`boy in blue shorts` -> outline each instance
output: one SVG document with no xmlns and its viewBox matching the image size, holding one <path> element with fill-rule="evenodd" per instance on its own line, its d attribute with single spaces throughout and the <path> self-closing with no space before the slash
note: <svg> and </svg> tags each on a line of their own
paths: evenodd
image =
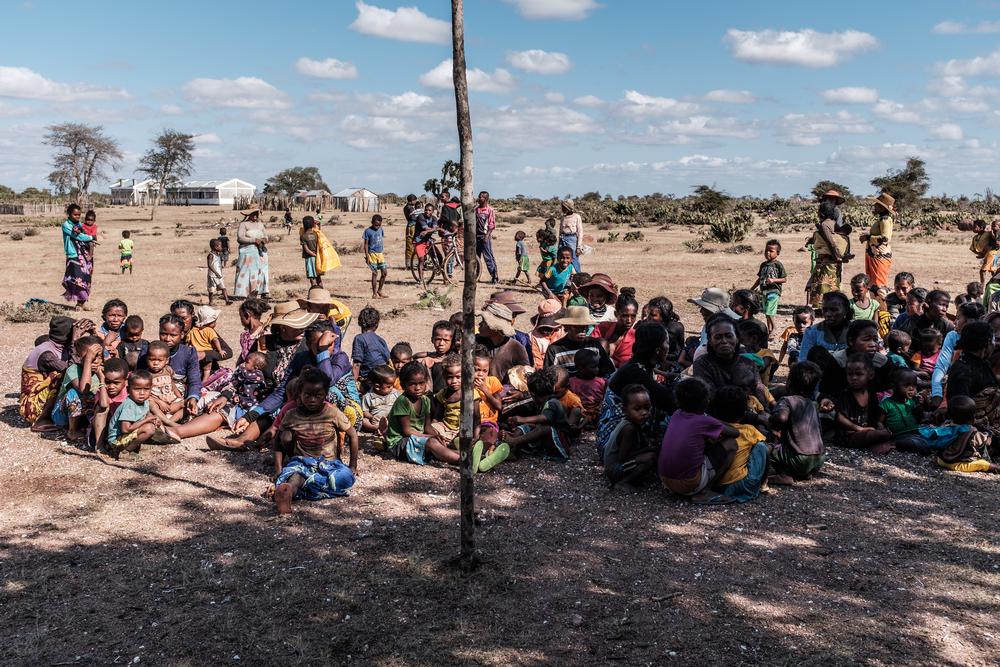
<svg viewBox="0 0 1000 667">
<path fill-rule="evenodd" d="M 383 291 L 387 275 L 387 266 L 384 254 L 384 229 L 382 229 L 383 217 L 377 214 L 372 217 L 370 227 L 363 232 L 363 251 L 368 265 L 372 272 L 371 282 L 373 298 L 387 298 Z"/>
<path fill-rule="evenodd" d="M 775 239 L 767 240 L 764 253 L 765 261 L 760 264 L 757 279 L 750 289 L 759 289 L 762 295 L 762 304 L 767 323 L 768 335 L 773 333 L 775 325 L 773 319 L 777 312 L 783 285 L 787 280 L 787 274 L 781 262 L 777 259 L 781 251 L 781 243 Z"/>
</svg>

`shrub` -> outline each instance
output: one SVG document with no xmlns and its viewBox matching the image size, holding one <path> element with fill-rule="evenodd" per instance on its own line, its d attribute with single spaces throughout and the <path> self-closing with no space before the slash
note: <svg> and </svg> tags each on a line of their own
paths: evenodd
<svg viewBox="0 0 1000 667">
<path fill-rule="evenodd" d="M 625 234 L 622 240 L 626 242 L 636 242 L 644 240 L 644 234 L 640 231 L 635 231 L 633 232 L 629 232 Z"/>
<path fill-rule="evenodd" d="M 27 227 L 23 233 L 25 237 L 32 237 L 38 235 L 39 231 L 36 227 Z"/>
<path fill-rule="evenodd" d="M 738 244 L 727 247 L 722 251 L 730 254 L 748 254 L 754 252 L 754 248 L 749 244 Z"/>
<path fill-rule="evenodd" d="M 422 294 L 414 305 L 415 308 L 435 310 L 441 311 L 451 307 L 452 301 L 450 297 L 451 287 L 449 287 L 443 294 L 438 292 L 437 289 L 432 288 Z"/>
<path fill-rule="evenodd" d="M 280 284 L 291 283 L 295 283 L 301 281 L 301 276 L 297 274 L 281 274 L 274 278 L 275 282 Z"/>
<path fill-rule="evenodd" d="M 737 211 L 728 215 L 716 216 L 709 224 L 707 235 L 710 240 L 726 243 L 737 243 L 746 239 L 752 230 L 753 224 L 753 214 L 747 211 Z"/>
<path fill-rule="evenodd" d="M 704 245 L 704 239 L 700 237 L 699 238 L 688 240 L 681 243 L 687 250 L 689 252 L 705 254 L 710 254 L 715 252 L 715 249 L 706 247 Z"/>
<path fill-rule="evenodd" d="M 23 233 L 19 231 L 15 231 L 10 234 L 10 239 L 16 241 L 21 241 L 24 237 Z"/>
<path fill-rule="evenodd" d="M 59 305 L 47 302 L 31 301 L 22 306 L 9 302 L 0 302 L 0 315 L 9 322 L 18 323 L 35 323 L 48 322 L 53 315 L 65 313 L 65 309 Z"/>
</svg>

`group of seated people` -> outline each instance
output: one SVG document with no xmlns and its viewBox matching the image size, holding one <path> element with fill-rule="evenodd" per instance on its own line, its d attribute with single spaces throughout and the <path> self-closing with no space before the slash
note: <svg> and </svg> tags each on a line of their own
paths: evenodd
<svg viewBox="0 0 1000 667">
<path fill-rule="evenodd" d="M 633 288 L 618 288 L 609 275 L 574 273 L 568 299 L 546 298 L 535 304 L 527 333 L 517 327 L 529 310 L 520 303 L 524 294 L 506 290 L 493 293 L 478 312 L 474 356 L 475 398 L 470 422 L 472 470 L 484 474 L 509 459 L 533 454 L 559 462 L 574 456 L 583 433 L 591 431 L 609 487 L 626 491 L 654 483 L 703 505 L 751 501 L 771 484 L 789 485 L 809 478 L 823 466 L 827 446 L 863 448 L 882 455 L 895 448 L 931 454 L 939 466 L 961 472 L 998 471 L 989 454 L 1000 421 L 1000 355 L 992 355 L 1000 313 L 986 318 L 982 304 L 967 300 L 950 317 L 948 293 L 916 289 L 906 274 L 870 319 L 854 319 L 853 301 L 839 291 L 824 294 L 818 323 L 811 308 L 795 308 L 778 356 L 772 351 L 757 292 L 709 288 L 692 301 L 705 320 L 699 335 L 688 337 L 670 299 L 659 295 L 640 306 Z M 317 500 L 344 495 L 355 482 L 361 436 L 380 455 L 410 463 L 458 464 L 462 413 L 461 312 L 432 324 L 427 352 L 401 340 L 391 346 L 377 333 L 381 313 L 369 306 L 359 311 L 349 355 L 342 349 L 353 317 L 323 287 L 313 286 L 305 298 L 274 305 L 250 297 L 238 306 L 242 328 L 234 368 L 222 365 L 235 354 L 215 329 L 220 311 L 179 299 L 158 321 L 157 336 L 147 336 L 144 322 L 116 298 L 104 305 L 101 324 L 56 315 L 23 364 L 19 414 L 38 432 L 65 430 L 67 438 L 112 457 L 135 456 L 143 446 L 205 435 L 210 449 L 233 452 L 268 447 L 274 456 L 273 497 L 280 512 L 291 512 L 292 500 Z M 775 382 L 775 370 L 788 357 L 787 382 Z"/>
</svg>

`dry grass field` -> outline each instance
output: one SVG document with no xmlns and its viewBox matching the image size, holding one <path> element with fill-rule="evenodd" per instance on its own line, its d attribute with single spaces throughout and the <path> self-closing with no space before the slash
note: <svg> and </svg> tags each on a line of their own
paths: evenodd
<svg viewBox="0 0 1000 667">
<path fill-rule="evenodd" d="M 836 449 L 818 479 L 738 507 L 697 508 L 651 491 L 629 496 L 608 493 L 588 439 L 566 465 L 524 458 L 476 478 L 481 522 L 477 535 L 486 564 L 474 576 L 460 575 L 443 563 L 458 550 L 458 484 L 455 470 L 385 461 L 366 446 L 351 497 L 320 503 L 297 503 L 292 517 L 279 519 L 262 495 L 269 483 L 266 455 L 210 453 L 200 437 L 172 447 L 144 449 L 138 461 L 110 461 L 61 441 L 31 435 L 15 411 L 20 365 L 45 324 L 0 323 L 0 366 L 4 390 L 0 444 L 0 663 L 11 665 L 236 665 L 639 664 L 995 665 L 1000 631 L 1000 541 L 997 529 L 997 478 L 945 473 L 916 455 L 899 453 L 880 459 Z M 235 235 L 234 213 L 230 210 L 163 207 L 154 223 L 145 209 L 99 209 L 100 237 L 89 316 L 97 320 L 104 300 L 118 296 L 147 321 L 147 337 L 155 336 L 155 321 L 177 297 L 205 302 L 205 256 L 221 222 Z M 609 272 L 620 285 L 636 286 L 640 302 L 663 293 L 671 298 L 691 331 L 698 329 L 697 310 L 685 301 L 707 286 L 750 286 L 766 237 L 752 236 L 753 254 L 692 254 L 681 246 L 695 231 L 676 227 L 668 230 L 644 229 L 641 242 L 596 242 L 605 233 L 587 228 L 597 252 L 584 259 L 585 270 Z M 60 301 L 63 254 L 57 226 L 15 242 L 8 234 L 29 224 L 10 217 L 0 220 L 0 300 L 20 304 L 32 297 Z M 390 342 L 409 340 L 416 349 L 429 348 L 430 323 L 458 309 L 461 290 L 453 290 L 454 306 L 443 313 L 413 308 L 420 291 L 402 268 L 402 212 L 387 211 L 388 298 L 376 304 L 387 316 L 378 332 Z M 906 242 L 906 232 L 895 245 L 896 269 L 916 272 L 919 285 L 960 291 L 977 273 L 965 237 L 945 232 L 931 241 Z M 272 296 L 279 298 L 307 289 L 295 234 L 271 245 Z M 344 266 L 326 278 L 328 288 L 357 312 L 369 302 L 369 272 L 360 254 L 344 254 Z M 790 279 L 783 300 L 787 306 L 801 302 L 809 255 L 796 251 L 805 233 L 779 234 Z M 537 219 L 518 227 L 501 222 L 496 249 L 504 278 L 514 275 L 513 233 L 523 227 L 532 249 Z M 323 230 L 340 246 L 358 246 L 366 215 L 343 215 Z M 122 229 L 134 230 L 135 275 L 118 275 L 117 241 Z M 218 330 L 233 345 L 240 334 L 236 306 L 225 307 Z M 524 303 L 532 308 L 537 296 L 524 287 Z M 481 283 L 479 304 L 491 290 Z M 864 270 L 858 259 L 849 274 Z"/>
</svg>

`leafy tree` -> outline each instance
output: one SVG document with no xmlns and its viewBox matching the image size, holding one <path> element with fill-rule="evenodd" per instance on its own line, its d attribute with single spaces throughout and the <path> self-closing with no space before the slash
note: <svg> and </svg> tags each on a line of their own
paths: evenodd
<svg viewBox="0 0 1000 667">
<path fill-rule="evenodd" d="M 692 204 L 695 210 L 706 213 L 723 213 L 727 209 L 731 199 L 729 195 L 710 186 L 702 184 L 693 187 L 693 191 L 694 195 Z"/>
<path fill-rule="evenodd" d="M 901 210 L 914 208 L 922 196 L 929 190 L 930 180 L 925 168 L 925 163 L 922 159 L 915 157 L 909 157 L 903 169 L 890 169 L 885 176 L 872 179 L 871 184 L 880 190 L 886 192 L 894 197 L 897 209 Z"/>
<path fill-rule="evenodd" d="M 848 187 L 830 180 L 821 180 L 810 191 L 814 198 L 818 199 L 829 190 L 836 190 L 842 194 L 845 199 L 850 199 L 853 195 Z M 776 198 L 776 195 L 771 196 Z"/>
<path fill-rule="evenodd" d="M 39 189 L 35 187 L 28 187 L 21 192 L 19 196 L 26 199 L 42 199 L 51 197 L 51 193 L 46 189 Z"/>
<path fill-rule="evenodd" d="M 587 192 L 580 196 L 580 202 L 597 202 L 601 201 L 602 196 L 597 190 L 592 192 Z"/>
<path fill-rule="evenodd" d="M 150 219 L 154 219 L 156 210 L 167 187 L 176 183 L 191 173 L 193 162 L 194 139 L 192 135 L 166 128 L 154 141 L 153 147 L 147 151 L 138 164 L 137 171 L 145 175 L 157 183 L 157 190 Z"/>
<path fill-rule="evenodd" d="M 330 192 L 330 188 L 324 181 L 317 167 L 293 167 L 284 170 L 266 180 L 263 194 L 277 194 L 284 193 L 288 195 L 293 195 L 298 191 L 321 190 Z"/>
<path fill-rule="evenodd" d="M 461 164 L 448 159 L 442 166 L 440 179 L 434 178 L 426 180 L 424 186 L 424 191 L 431 194 L 436 198 L 445 190 L 452 191 L 461 188 L 462 183 L 461 176 Z"/>
<path fill-rule="evenodd" d="M 118 143 L 113 139 L 105 135 L 101 126 L 91 126 L 79 123 L 63 123 L 46 127 L 48 131 L 42 142 L 54 147 L 53 164 L 55 169 L 49 176 L 50 181 L 57 190 L 65 191 L 72 187 L 79 189 L 78 201 L 86 199 L 91 185 L 95 179 L 100 180 L 106 178 L 105 169 L 117 169 L 123 156 Z"/>
<path fill-rule="evenodd" d="M 16 196 L 16 192 L 11 188 L 7 186 L 0 184 L 0 199 L 12 199 Z"/>
</svg>

